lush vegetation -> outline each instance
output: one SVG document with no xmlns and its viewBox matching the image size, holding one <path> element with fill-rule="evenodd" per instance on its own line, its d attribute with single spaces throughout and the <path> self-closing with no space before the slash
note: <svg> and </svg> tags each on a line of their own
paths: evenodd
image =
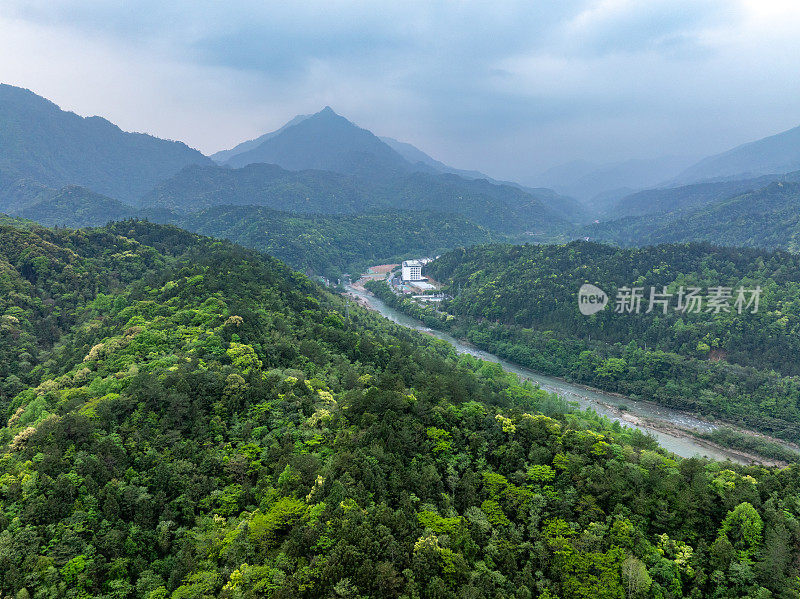
<svg viewBox="0 0 800 599">
<path fill-rule="evenodd" d="M 295 213 L 346 214 L 393 210 L 410 210 L 453 214 L 495 231 L 519 234 L 529 232 L 543 239 L 566 232 L 569 225 L 557 212 L 547 206 L 546 202 L 555 202 L 551 194 L 540 200 L 522 189 L 509 185 L 497 185 L 485 180 L 466 180 L 456 175 L 412 172 L 347 175 L 329 171 L 288 171 L 271 164 L 251 164 L 239 169 L 194 166 L 188 167 L 162 182 L 142 199 L 143 208 L 167 208 L 181 212 L 192 212 L 219 205 L 250 206 L 254 205 Z"/>
<path fill-rule="evenodd" d="M 294 268 L 311 275 L 320 275 L 336 280 L 345 272 L 358 273 L 370 265 L 426 255 L 434 256 L 458 246 L 465 246 L 499 240 L 505 237 L 473 224 L 462 217 L 428 212 L 390 211 L 355 214 L 301 214 L 281 212 L 257 206 L 216 206 L 194 213 L 182 213 L 164 209 L 136 209 L 78 187 L 67 187 L 51 197 L 21 211 L 22 215 L 39 223 L 51 226 L 81 227 L 104 225 L 111 221 L 137 217 L 159 223 L 174 224 L 190 231 L 230 240 L 246 247 L 263 251 L 281 259 Z"/>
<path fill-rule="evenodd" d="M 583 233 L 591 238 L 615 242 L 624 245 L 635 245 L 697 241 L 706 241 L 724 245 L 780 249 L 797 252 L 800 248 L 800 183 L 796 183 L 799 173 L 791 173 L 783 178 L 789 181 L 776 181 L 748 193 L 728 194 L 722 190 L 736 188 L 740 182 L 720 183 L 693 186 L 671 190 L 654 190 L 631 196 L 629 204 L 619 209 L 633 213 L 651 209 L 643 206 L 662 205 L 669 212 L 627 217 L 586 226 Z M 751 188 L 747 181 L 741 188 Z M 716 200 L 705 204 L 710 197 Z"/>
<path fill-rule="evenodd" d="M 79 186 L 70 185 L 58 190 L 48 190 L 41 193 L 35 203 L 20 209 L 17 213 L 22 217 L 47 226 L 85 227 L 94 226 L 101 226 L 113 221 L 134 217 L 137 211 L 132 207 Z"/>
<path fill-rule="evenodd" d="M 728 427 L 720 427 L 706 433 L 698 433 L 697 436 L 731 448 L 789 463 L 800 461 L 800 455 L 795 451 L 785 447 L 780 444 L 755 435 L 738 431 Z"/>
<path fill-rule="evenodd" d="M 320 274 L 336 279 L 344 272 L 360 273 L 369 265 L 398 261 L 410 257 L 435 255 L 458 246 L 467 246 L 490 241 L 499 237 L 461 217 L 429 212 L 397 211 L 351 215 L 306 215 L 283 213 L 260 207 L 226 207 L 222 206 L 187 215 L 172 215 L 168 220 L 194 232 L 231 240 L 244 246 L 266 252 L 305 272 Z"/>
<path fill-rule="evenodd" d="M 281 212 L 258 206 L 213 206 L 197 212 L 186 213 L 162 208 L 137 209 L 77 186 L 68 186 L 57 192 L 44 192 L 40 201 L 19 211 L 21 216 L 48 226 L 84 227 L 105 225 L 109 222 L 134 217 L 161 223 L 174 224 L 190 231 L 231 240 L 243 246 L 266 252 L 283 260 L 296 269 L 337 280 L 345 272 L 360 272 L 369 265 L 390 262 L 423 255 L 435 255 L 457 247 L 489 242 L 505 238 L 456 215 L 417 211 L 389 211 L 352 214 L 304 214 Z M 254 165 L 253 168 L 272 168 L 267 165 Z"/>
<path fill-rule="evenodd" d="M 495 365 L 456 355 L 447 344 L 395 326 L 327 292 L 269 257 L 169 227 L 127 220 L 95 231 L 0 228 L 2 338 L 3 392 L 0 408 L 7 419 L 0 438 L 0 594 L 15 597 L 421 597 L 525 597 L 570 599 L 582 597 L 799 597 L 796 563 L 800 553 L 800 468 L 770 469 L 670 458 L 648 437 L 585 413 L 570 412 L 554 397 L 515 380 Z M 24 350 L 24 362 L 8 358 Z"/>
<path fill-rule="evenodd" d="M 591 243 L 577 242 L 562 246 L 487 246 L 450 252 L 428 266 L 426 273 L 447 284 L 454 299 L 443 303 L 441 312 L 404 301 L 400 305 L 434 326 L 443 327 L 495 353 L 546 374 L 562 376 L 611 391 L 655 400 L 670 406 L 718 416 L 794 441 L 800 440 L 800 386 L 797 357 L 800 352 L 800 258 L 791 254 L 717 248 L 703 245 L 669 245 L 629 250 Z M 760 284 L 762 291 L 758 313 L 714 312 L 689 313 L 675 311 L 679 286 L 708 288 L 720 285 L 753 289 Z M 609 293 L 611 306 L 589 318 L 578 311 L 577 291 L 584 282 L 594 283 Z M 616 291 L 624 286 L 646 287 L 640 314 L 619 314 L 614 312 Z M 649 286 L 675 294 L 666 315 L 658 305 L 647 315 Z M 383 285 L 373 288 L 389 301 L 400 302 Z"/>
</svg>

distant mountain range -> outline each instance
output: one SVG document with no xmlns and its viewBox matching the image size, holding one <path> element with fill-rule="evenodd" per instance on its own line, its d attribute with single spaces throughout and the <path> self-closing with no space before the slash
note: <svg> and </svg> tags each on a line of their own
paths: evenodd
<svg viewBox="0 0 800 599">
<path fill-rule="evenodd" d="M 781 181 L 774 181 L 756 189 L 751 188 L 754 180 L 750 180 L 747 191 L 734 192 L 731 183 L 714 183 L 700 184 L 672 190 L 678 197 L 690 199 L 676 209 L 666 212 L 627 215 L 615 220 L 585 226 L 581 236 L 626 245 L 646 245 L 677 242 L 706 241 L 721 245 L 743 246 L 800 251 L 800 171 L 786 175 Z"/>
<path fill-rule="evenodd" d="M 732 191 L 750 189 L 753 181 L 766 177 L 778 181 L 781 174 L 800 170 L 800 126 L 787 131 L 735 147 L 727 151 L 696 161 L 683 157 L 667 157 L 655 159 L 631 160 L 610 164 L 600 165 L 586 161 L 574 161 L 547 170 L 532 179 L 536 183 L 553 189 L 560 193 L 580 199 L 593 213 L 606 217 L 632 214 L 625 206 L 643 201 L 645 197 L 659 198 L 659 204 L 672 193 L 668 190 L 700 183 L 729 183 Z M 650 212 L 660 211 L 654 207 Z M 719 191 L 725 188 L 712 188 Z"/>
<path fill-rule="evenodd" d="M 506 191 L 492 191 L 488 194 L 496 198 L 509 197 L 509 201 L 530 204 L 531 198 L 509 191 L 505 188 L 515 188 L 541 203 L 552 222 L 563 220 L 577 222 L 585 220 L 585 208 L 578 202 L 546 188 L 531 188 L 512 182 L 496 180 L 480 172 L 453 168 L 433 158 L 411 144 L 386 137 L 378 137 L 335 113 L 329 106 L 316 114 L 297 116 L 278 130 L 239 144 L 235 148 L 214 154 L 213 158 L 226 166 L 241 167 L 256 163 L 272 163 L 291 171 L 320 170 L 355 176 L 359 178 L 359 185 L 373 195 L 377 193 L 382 198 L 401 188 L 411 190 L 412 197 L 397 196 L 396 208 L 406 208 L 420 200 L 424 205 L 430 203 L 428 199 L 413 197 L 419 193 L 426 193 L 419 186 L 432 186 L 439 190 L 446 188 L 455 193 L 454 187 L 464 178 L 464 194 L 473 197 L 477 186 L 474 181 L 483 180 Z M 444 204 L 431 208 L 452 211 L 453 201 L 445 196 L 439 196 Z M 530 221 L 515 229 L 524 230 L 542 228 L 542 223 Z M 459 179 L 448 178 L 437 181 L 431 175 L 457 175 Z M 494 204 L 497 209 L 507 209 L 506 204 Z M 343 211 L 333 206 L 324 212 Z M 484 219 L 478 223 L 487 225 L 489 221 Z M 385 204 L 384 199 L 378 199 L 381 205 Z M 469 210 L 457 210 L 463 214 Z"/>
<path fill-rule="evenodd" d="M 97 116 L 85 118 L 58 108 L 55 104 L 24 89 L 0 84 L 0 210 L 11 210 L 22 207 L 47 188 L 57 188 L 71 184 L 85 186 L 96 192 L 127 202 L 134 201 L 163 179 L 190 164 L 208 165 L 213 163 L 208 157 L 180 142 L 163 140 L 144 134 L 124 132 L 108 121 Z"/>
<path fill-rule="evenodd" d="M 742 179 L 751 179 L 763 175 L 783 173 L 800 170 L 800 126 L 787 131 L 736 147 L 723 153 L 708 157 L 693 165 L 680 173 L 672 180 L 671 184 L 682 184 L 703 181 Z"/>
<path fill-rule="evenodd" d="M 616 163 L 598 164 L 586 161 L 574 161 L 548 169 L 532 179 L 536 184 L 554 189 L 560 193 L 580 199 L 589 207 L 601 213 L 617 199 L 636 191 L 656 186 L 672 177 L 680 170 L 692 163 L 693 159 L 684 157 L 669 156 L 655 159 L 633 159 Z"/>
<path fill-rule="evenodd" d="M 313 115 L 298 115 L 281 128 L 213 155 L 213 160 L 179 142 L 168 141 L 145 135 L 125 132 L 100 117 L 85 118 L 60 110 L 56 105 L 26 90 L 2 85 L 0 101 L 0 211 L 19 214 L 41 213 L 41 205 L 48 202 L 55 211 L 52 219 L 79 224 L 122 212 L 106 202 L 114 200 L 134 208 L 141 207 L 196 211 L 219 205 L 258 205 L 278 210 L 305 213 L 352 213 L 391 209 L 428 210 L 444 213 L 460 214 L 496 231 L 520 234 L 528 231 L 540 236 L 563 232 L 571 220 L 580 220 L 580 205 L 548 189 L 538 190 L 491 180 L 480 173 L 452 169 L 406 143 L 391 141 L 398 151 L 366 129 L 360 128 L 328 107 Z M 75 204 L 80 200 L 96 206 L 100 200 L 88 192 L 105 197 L 107 209 L 94 216 Z M 66 205 L 76 209 L 72 215 L 63 210 Z"/>
<path fill-rule="evenodd" d="M 72 226 L 99 225 L 111 220 L 144 215 L 155 220 L 175 222 L 192 214 L 215 214 L 215 230 L 224 230 L 218 219 L 231 211 L 212 211 L 219 207 L 255 207 L 259 209 L 322 219 L 331 215 L 352 216 L 404 211 L 453 216 L 460 225 L 442 232 L 442 247 L 452 247 L 467 241 L 468 224 L 501 236 L 544 242 L 579 236 L 632 244 L 701 239 L 736 244 L 797 248 L 797 186 L 800 182 L 800 128 L 752 142 L 688 166 L 684 158 L 628 161 L 607 166 L 577 162 L 544 172 L 537 180 L 586 199 L 590 207 L 549 188 L 535 188 L 494 179 L 480 172 L 453 168 L 410 144 L 387 137 L 380 138 L 327 108 L 315 114 L 296 116 L 280 128 L 213 155 L 213 160 L 183 144 L 137 133 L 127 133 L 100 117 L 85 118 L 66 111 L 27 90 L 0 84 L 0 211 L 44 223 Z M 392 227 L 408 227 L 413 218 L 391 219 Z M 209 230 L 195 218 L 191 225 L 195 230 Z M 356 231 L 343 221 L 336 226 L 342 231 Z M 599 217 L 611 220 L 582 225 Z"/>
<path fill-rule="evenodd" d="M 604 211 L 608 220 L 590 225 L 583 230 L 582 236 L 629 245 L 637 245 L 700 240 L 723 244 L 799 250 L 800 222 L 796 214 L 800 206 L 800 127 L 740 146 L 700 161 L 685 170 L 662 187 L 634 192 L 614 201 Z"/>
<path fill-rule="evenodd" d="M 610 217 L 615 218 L 665 213 L 696 208 L 762 188 L 776 181 L 796 181 L 800 172 L 777 175 L 767 175 L 752 179 L 696 183 L 680 187 L 643 190 L 624 197 L 616 202 L 609 212 Z"/>
</svg>

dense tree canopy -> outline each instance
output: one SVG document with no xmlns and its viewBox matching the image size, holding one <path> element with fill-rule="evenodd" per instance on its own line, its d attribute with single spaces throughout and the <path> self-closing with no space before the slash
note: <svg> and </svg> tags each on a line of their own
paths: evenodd
<svg viewBox="0 0 800 599">
<path fill-rule="evenodd" d="M 800 440 L 800 260 L 794 254 L 693 244 L 624 249 L 596 243 L 576 242 L 565 245 L 535 246 L 490 245 L 449 252 L 428 266 L 426 272 L 446 285 L 454 299 L 443 303 L 441 312 L 406 304 L 407 308 L 433 325 L 444 327 L 500 355 L 544 373 L 564 376 L 609 390 L 650 399 L 684 409 L 721 416 L 795 441 Z M 708 290 L 722 286 L 732 289 L 729 311 L 716 311 L 704 302 L 699 312 L 676 310 L 680 289 L 700 288 L 707 303 Z M 578 289 L 587 281 L 608 293 L 610 306 L 590 317 L 578 311 Z M 639 313 L 616 313 L 617 292 L 626 287 L 643 289 Z M 735 307 L 736 290 L 761 288 L 758 311 L 743 307 L 741 315 Z M 671 295 L 666 313 L 658 303 L 648 314 L 650 290 Z"/>
<path fill-rule="evenodd" d="M 5 597 L 524 597 L 572 599 L 582 597 L 798 597 L 797 561 L 800 542 L 800 468 L 770 469 L 674 458 L 657 447 L 653 439 L 586 413 L 570 411 L 555 397 L 518 381 L 495 365 L 456 355 L 448 344 L 402 328 L 353 306 L 264 255 L 164 226 L 128 221 L 95 231 L 0 228 L 3 358 L 23 350 L 29 354 L 25 368 L 4 375 L 0 461 L 0 594 Z"/>
<path fill-rule="evenodd" d="M 784 175 L 774 175 L 755 180 L 714 182 L 681 188 L 649 190 L 629 196 L 618 208 L 621 218 L 589 225 L 583 228 L 583 236 L 628 245 L 698 241 L 706 241 L 718 244 L 788 250 L 796 253 L 800 248 L 800 171 Z"/>
</svg>

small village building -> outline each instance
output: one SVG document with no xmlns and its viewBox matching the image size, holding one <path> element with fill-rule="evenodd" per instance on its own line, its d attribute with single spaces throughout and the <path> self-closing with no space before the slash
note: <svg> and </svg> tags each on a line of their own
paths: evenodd
<svg viewBox="0 0 800 599">
<path fill-rule="evenodd" d="M 403 261 L 401 267 L 401 277 L 404 282 L 409 281 L 420 281 L 424 280 L 421 272 L 423 264 L 417 260 L 409 260 L 407 261 Z"/>
</svg>

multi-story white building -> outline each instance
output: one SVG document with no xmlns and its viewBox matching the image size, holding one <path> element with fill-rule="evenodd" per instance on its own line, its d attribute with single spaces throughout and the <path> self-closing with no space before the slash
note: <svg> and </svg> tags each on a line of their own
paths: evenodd
<svg viewBox="0 0 800 599">
<path fill-rule="evenodd" d="M 424 280 L 421 273 L 422 267 L 423 266 L 421 262 L 416 260 L 410 260 L 406 261 L 403 261 L 401 267 L 401 277 L 403 281 L 419 281 Z"/>
</svg>

